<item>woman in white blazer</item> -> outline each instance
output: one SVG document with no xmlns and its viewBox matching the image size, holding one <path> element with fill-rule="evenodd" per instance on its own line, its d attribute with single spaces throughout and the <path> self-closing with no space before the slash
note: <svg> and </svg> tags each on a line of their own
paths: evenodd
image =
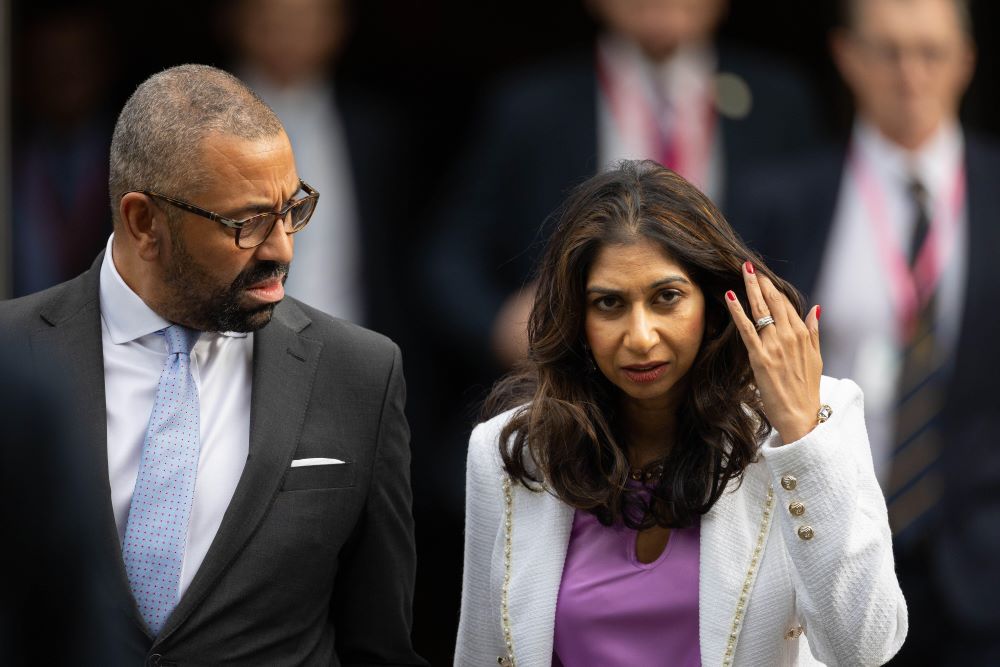
<svg viewBox="0 0 1000 667">
<path fill-rule="evenodd" d="M 530 360 L 495 388 L 485 408 L 493 417 L 473 430 L 468 457 L 466 536 L 463 595 L 455 665 L 579 666 L 584 665 L 879 665 L 890 659 L 903 642 L 907 627 L 905 603 L 896 580 L 884 500 L 873 473 L 858 386 L 850 381 L 821 377 L 818 305 L 805 315 L 796 290 L 772 274 L 739 240 L 710 201 L 682 178 L 652 162 L 627 162 L 584 183 L 568 198 L 539 270 L 537 294 L 529 323 Z"/>
</svg>

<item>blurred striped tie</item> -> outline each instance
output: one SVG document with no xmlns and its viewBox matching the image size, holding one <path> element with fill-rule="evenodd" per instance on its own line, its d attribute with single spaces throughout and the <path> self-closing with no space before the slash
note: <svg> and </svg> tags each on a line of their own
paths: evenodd
<svg viewBox="0 0 1000 667">
<path fill-rule="evenodd" d="M 945 386 L 945 361 L 935 341 L 936 317 L 936 296 L 925 286 L 918 286 L 920 305 L 914 322 L 908 328 L 897 392 L 894 445 L 887 498 L 890 522 L 896 542 L 903 545 L 917 542 L 936 517 L 942 492 L 942 483 L 939 463 L 942 441 L 940 418 Z M 909 187 L 917 215 L 909 250 L 909 262 L 912 269 L 930 229 L 926 189 L 915 179 Z"/>
</svg>

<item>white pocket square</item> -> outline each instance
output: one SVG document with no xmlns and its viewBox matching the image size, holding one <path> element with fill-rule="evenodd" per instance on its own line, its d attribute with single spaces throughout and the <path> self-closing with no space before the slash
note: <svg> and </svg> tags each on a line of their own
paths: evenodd
<svg viewBox="0 0 1000 667">
<path fill-rule="evenodd" d="M 333 458 L 306 458 L 304 459 L 297 459 L 292 461 L 290 467 L 303 467 L 310 466 L 333 465 L 344 464 L 345 462 L 339 459 Z"/>
</svg>

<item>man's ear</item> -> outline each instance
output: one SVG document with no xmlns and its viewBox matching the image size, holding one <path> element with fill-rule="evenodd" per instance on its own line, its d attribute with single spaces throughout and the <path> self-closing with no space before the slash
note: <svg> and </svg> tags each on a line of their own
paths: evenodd
<svg viewBox="0 0 1000 667">
<path fill-rule="evenodd" d="M 967 90 L 975 71 L 978 57 L 976 45 L 971 38 L 967 38 L 964 42 L 961 55 L 961 93 L 964 94 Z"/>
<path fill-rule="evenodd" d="M 122 227 L 121 231 L 135 248 L 139 257 L 145 261 L 155 261 L 162 251 L 163 245 L 169 237 L 169 233 L 166 213 L 147 195 L 135 191 L 124 195 L 119 202 L 119 216 Z"/>
<path fill-rule="evenodd" d="M 853 88 L 857 56 L 855 51 L 856 47 L 851 42 L 851 35 L 846 28 L 836 28 L 829 34 L 829 46 L 832 60 L 842 79 L 849 88 Z"/>
</svg>

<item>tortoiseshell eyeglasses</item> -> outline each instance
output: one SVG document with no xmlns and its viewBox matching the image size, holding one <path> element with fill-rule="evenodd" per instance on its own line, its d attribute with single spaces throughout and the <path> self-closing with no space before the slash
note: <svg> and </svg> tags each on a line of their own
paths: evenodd
<svg viewBox="0 0 1000 667">
<path fill-rule="evenodd" d="M 293 234 L 302 230 L 308 223 L 314 211 L 319 198 L 319 192 L 300 179 L 300 189 L 306 195 L 289 201 L 278 211 L 259 213 L 243 220 L 232 219 L 182 200 L 150 190 L 140 190 L 123 193 L 122 196 L 136 192 L 164 201 L 178 208 L 219 223 L 235 230 L 235 242 L 238 247 L 244 249 L 252 249 L 262 244 L 268 237 L 279 219 L 283 221 L 285 234 Z"/>
</svg>

